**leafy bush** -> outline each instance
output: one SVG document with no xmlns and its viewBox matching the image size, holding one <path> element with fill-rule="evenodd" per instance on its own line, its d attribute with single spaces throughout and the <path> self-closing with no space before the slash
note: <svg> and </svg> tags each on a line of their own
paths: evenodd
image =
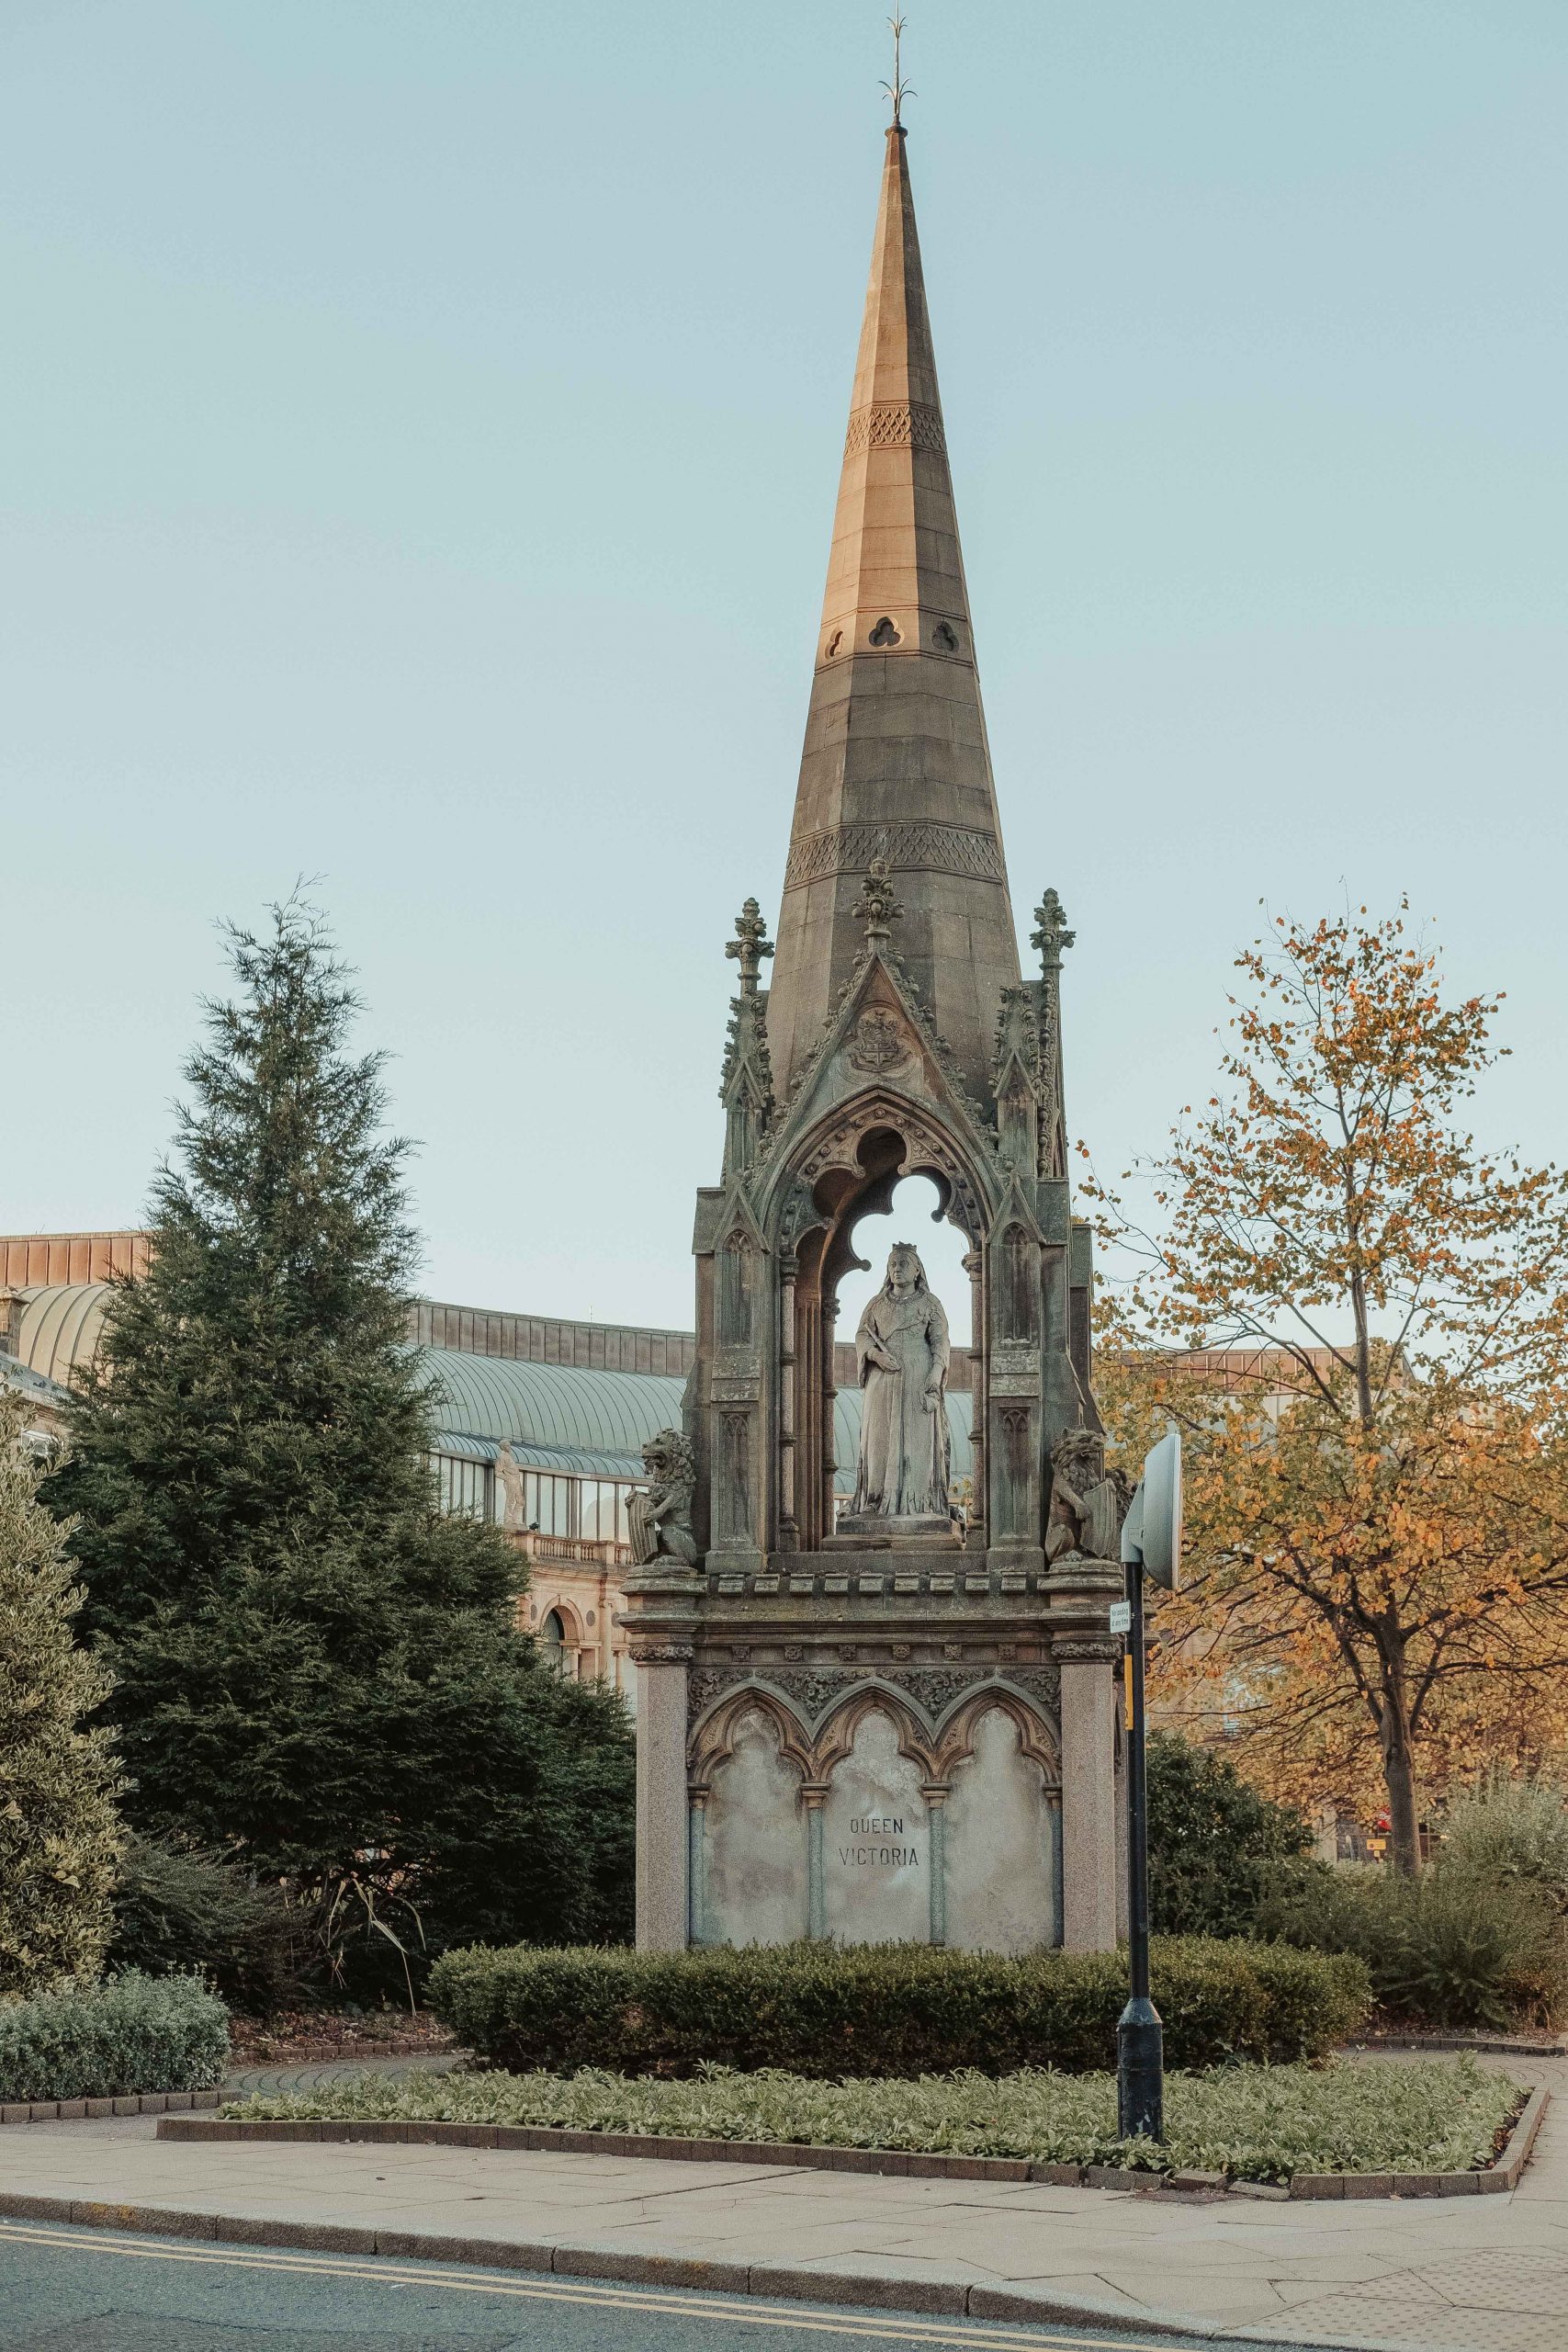
<svg viewBox="0 0 1568 2352">
<path fill-rule="evenodd" d="M 1261 1925 L 1299 1947 L 1356 1954 L 1364 1962 L 1378 2005 L 1393 2018 L 1445 2030 L 1492 2029 L 1551 2021 L 1563 2005 L 1565 1986 L 1562 1934 L 1537 1887 L 1437 1864 L 1413 1879 L 1376 1866 L 1350 1865 L 1325 1873 L 1308 1894 L 1286 1894 L 1264 1907 Z"/>
<path fill-rule="evenodd" d="M 1568 1913 L 1568 1808 L 1560 1791 L 1542 1783 L 1497 1774 L 1487 1778 L 1454 1805 L 1444 1826 L 1439 1860 L 1442 1871 L 1536 1887 L 1560 1914 Z"/>
<path fill-rule="evenodd" d="M 460 2041 L 492 2064 L 522 2072 L 602 2067 L 637 2075 L 691 2076 L 707 2063 L 749 2072 L 775 2067 L 810 2077 L 864 2074 L 904 2078 L 971 2067 L 993 2076 L 1043 2064 L 1076 2073 L 1104 2066 L 1115 2050 L 1115 2023 L 1126 1999 L 1125 1958 L 1116 1953 L 1046 1954 L 1018 1959 L 912 1945 L 849 1947 L 813 1943 L 671 1954 L 594 1949 L 474 1949 L 445 1954 L 430 1975 L 430 2003 Z M 1361 2023 L 1370 2003 L 1366 1970 L 1352 1957 L 1193 1939 L 1156 1941 L 1152 1981 L 1173 2066 L 1205 2066 L 1237 2057 L 1282 2062 L 1318 2056 Z"/>
<path fill-rule="evenodd" d="M 1244 1781 L 1228 1759 L 1173 1734 L 1156 1733 L 1149 1738 L 1147 1758 L 1150 1916 L 1157 1932 L 1173 1935 L 1245 1936 L 1253 1932 L 1264 1889 L 1284 1866 L 1307 1855 L 1312 1838 L 1302 1815 L 1262 1796 Z"/>
<path fill-rule="evenodd" d="M 114 2097 L 214 2087 L 222 2081 L 228 2064 L 228 2018 L 223 2003 L 195 1976 L 150 1977 L 130 1972 L 88 1988 L 51 1992 L 20 2002 L 0 2003 L 0 2100 L 14 2101 Z"/>
<path fill-rule="evenodd" d="M 38 1499 L 40 1473 L 26 1443 L 24 1398 L 0 1388 L 0 1997 L 27 1996 L 57 1983 L 96 1972 L 109 1931 L 109 1900 L 121 1834 L 115 1804 L 119 1783 L 110 1736 L 90 1720 L 111 1687 L 101 1665 L 74 1645 L 82 1594 L 65 1553 L 66 1533 Z"/>
<path fill-rule="evenodd" d="M 976 2072 L 897 2082 L 860 2079 L 830 2085 L 773 2070 L 747 2075 L 711 2069 L 694 2081 L 658 2082 L 589 2070 L 567 2080 L 552 2075 L 363 2076 L 306 2092 L 249 2099 L 223 2110 L 247 2118 L 367 2118 L 539 2125 L 628 2133 L 932 2152 L 1156 2168 L 1191 2166 L 1275 2181 L 1298 2171 L 1390 2172 L 1472 2168 L 1490 2161 L 1496 2132 L 1520 2098 L 1516 2086 L 1464 2059 L 1259 2068 L 1243 2065 L 1167 2076 L 1165 2143 L 1118 2138 L 1115 2076 L 1103 2072 L 1076 2076 L 1030 2070 L 997 2081 Z"/>
<path fill-rule="evenodd" d="M 204 1853 L 136 1838 L 127 1847 L 115 1898 L 115 1923 L 109 1965 L 157 1976 L 194 1971 L 207 1977 L 231 2007 L 252 2016 L 267 2016 L 288 2005 L 300 1991 L 303 1939 L 311 1924 L 276 1885 L 254 1885 L 237 1870 Z"/>
</svg>

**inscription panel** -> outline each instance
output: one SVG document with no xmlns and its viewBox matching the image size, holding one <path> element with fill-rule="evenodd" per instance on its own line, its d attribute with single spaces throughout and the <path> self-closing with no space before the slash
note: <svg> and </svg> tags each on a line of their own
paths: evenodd
<svg viewBox="0 0 1568 2352">
<path fill-rule="evenodd" d="M 1033 1396 L 1039 1395 L 1041 1383 L 1041 1358 L 1039 1350 L 1032 1344 L 1016 1340 L 1002 1340 L 994 1345 L 988 1365 L 988 1383 L 992 1396 Z"/>
<path fill-rule="evenodd" d="M 931 1841 L 919 1766 L 899 1753 L 897 1728 L 890 1716 L 875 1708 L 862 1718 L 850 1753 L 834 1768 L 824 1809 L 823 1839 L 824 1919 L 828 1934 L 842 1942 L 929 1941 Z"/>
</svg>

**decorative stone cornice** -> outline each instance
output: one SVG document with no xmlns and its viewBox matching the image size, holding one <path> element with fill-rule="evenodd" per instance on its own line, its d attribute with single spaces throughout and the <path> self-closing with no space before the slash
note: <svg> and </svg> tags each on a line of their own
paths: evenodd
<svg viewBox="0 0 1568 2352">
<path fill-rule="evenodd" d="M 1122 1656 L 1122 1645 L 1117 1638 L 1110 1636 L 1096 1638 L 1075 1636 L 1059 1636 L 1052 1640 L 1052 1657 L 1058 1664 L 1088 1662 L 1098 1663 L 1115 1663 Z"/>
</svg>

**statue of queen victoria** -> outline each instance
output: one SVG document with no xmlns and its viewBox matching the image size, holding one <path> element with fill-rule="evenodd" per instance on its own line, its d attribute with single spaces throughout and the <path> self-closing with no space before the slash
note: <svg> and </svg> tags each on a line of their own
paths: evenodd
<svg viewBox="0 0 1568 2352">
<path fill-rule="evenodd" d="M 855 1342 L 860 1380 L 863 1392 L 857 1485 L 849 1520 L 948 1521 L 951 1442 L 944 1396 L 950 1355 L 948 1323 L 942 1305 L 930 1291 L 920 1257 L 913 1245 L 897 1243 L 889 1253 L 885 1283 L 860 1317 Z"/>
</svg>

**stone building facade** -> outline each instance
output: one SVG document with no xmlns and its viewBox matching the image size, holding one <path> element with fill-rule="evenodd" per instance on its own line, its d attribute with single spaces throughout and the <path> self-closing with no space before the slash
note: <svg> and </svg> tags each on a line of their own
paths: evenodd
<svg viewBox="0 0 1568 2352">
<path fill-rule="evenodd" d="M 775 950 L 749 900 L 727 951 L 739 967 L 722 1078 L 728 1127 L 720 1182 L 697 1197 L 695 1356 L 682 1420 L 650 1463 L 652 1499 L 626 1584 L 627 1632 L 638 1664 L 638 1940 L 650 1947 L 823 1936 L 1020 1949 L 1109 1946 L 1117 1928 L 1116 1561 L 1122 1489 L 1106 1476 L 1089 1374 L 1090 1235 L 1071 1213 L 1063 1103 L 1060 974 L 1072 936 L 1052 890 L 1035 911 L 1038 978 L 1022 977 L 984 721 L 902 126 L 891 126 Z M 840 1282 L 861 1258 L 855 1232 L 908 1175 L 927 1176 L 967 1246 L 971 1482 L 964 1521 L 953 1514 L 947 1323 L 912 1247 L 894 1247 L 886 1283 L 852 1340 L 835 1329 Z M 845 1474 L 834 1432 L 849 1350 L 863 1407 L 850 1511 L 834 1509 Z"/>
</svg>

